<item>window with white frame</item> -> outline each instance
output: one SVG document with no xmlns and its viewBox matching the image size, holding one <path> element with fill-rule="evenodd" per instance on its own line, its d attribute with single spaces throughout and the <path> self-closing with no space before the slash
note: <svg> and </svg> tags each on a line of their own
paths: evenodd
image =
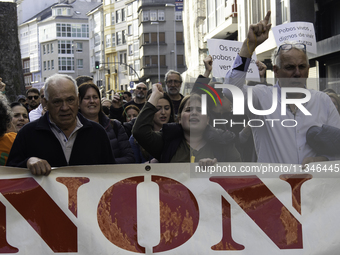
<svg viewBox="0 0 340 255">
<path fill-rule="evenodd" d="M 108 14 L 105 14 L 105 26 L 110 26 L 111 24 L 111 20 L 110 13 L 106 13 Z"/>
<path fill-rule="evenodd" d="M 126 11 L 124 7 L 122 10 L 121 8 L 122 22 L 126 21 Z"/>
<path fill-rule="evenodd" d="M 157 21 L 157 10 L 151 10 L 150 13 L 150 21 Z"/>
<path fill-rule="evenodd" d="M 133 45 L 131 44 L 129 45 L 128 46 L 128 52 L 130 56 L 133 55 Z"/>
<path fill-rule="evenodd" d="M 72 48 L 73 41 L 65 40 L 62 40 L 58 41 L 58 54 L 71 54 L 75 53 L 73 51 L 73 46 Z"/>
<path fill-rule="evenodd" d="M 133 35 L 132 29 L 132 25 L 128 25 L 128 35 Z"/>
<path fill-rule="evenodd" d="M 133 10 L 133 4 L 128 4 L 127 7 L 127 16 L 131 16 L 133 13 L 132 14 Z"/>
<path fill-rule="evenodd" d="M 115 33 L 112 33 L 112 46 L 113 48 L 116 44 L 116 40 Z"/>
<path fill-rule="evenodd" d="M 94 41 L 95 45 L 96 46 L 100 45 L 100 36 L 97 32 L 94 37 Z"/>
<path fill-rule="evenodd" d="M 122 21 L 121 14 L 121 10 L 117 10 L 116 13 L 116 23 L 120 23 Z"/>
<path fill-rule="evenodd" d="M 83 59 L 77 59 L 77 67 L 78 69 L 82 69 L 83 67 Z"/>
<path fill-rule="evenodd" d="M 110 35 L 106 35 L 106 48 L 112 47 L 111 46 L 111 35 L 109 34 Z"/>
<path fill-rule="evenodd" d="M 143 11 L 143 21 L 149 21 L 149 11 Z"/>
<path fill-rule="evenodd" d="M 83 52 L 83 43 L 81 42 L 77 42 L 76 45 L 76 51 L 79 52 Z"/>
<path fill-rule="evenodd" d="M 50 61 L 47 61 L 48 70 L 50 70 Z"/>
<path fill-rule="evenodd" d="M 158 10 L 158 20 L 160 21 L 164 21 L 165 19 L 165 14 L 164 10 Z"/>
<path fill-rule="evenodd" d="M 115 23 L 115 15 L 113 11 L 111 14 L 111 24 L 114 25 Z"/>
<path fill-rule="evenodd" d="M 46 70 L 46 61 L 43 62 L 44 70 Z"/>
<path fill-rule="evenodd" d="M 51 53 L 55 52 L 54 51 L 54 47 L 52 42 L 51 44 Z"/>
<path fill-rule="evenodd" d="M 176 11 L 175 14 L 175 20 L 180 20 L 178 21 L 182 20 L 182 11 Z"/>
<path fill-rule="evenodd" d="M 126 30 L 123 30 L 122 33 L 122 44 L 126 44 Z"/>
<path fill-rule="evenodd" d="M 51 53 L 50 52 L 49 44 L 46 45 L 47 50 L 47 54 Z"/>
<path fill-rule="evenodd" d="M 54 70 L 54 60 L 51 60 L 51 70 Z"/>
<path fill-rule="evenodd" d="M 117 45 L 121 45 L 122 43 L 122 31 L 116 33 L 117 39 Z"/>
<path fill-rule="evenodd" d="M 72 57 L 60 57 L 58 58 L 59 66 L 59 70 L 62 71 L 74 71 L 74 58 Z"/>
<path fill-rule="evenodd" d="M 46 52 L 46 45 L 43 45 L 43 53 L 45 56 Z"/>
<path fill-rule="evenodd" d="M 281 9 L 282 23 L 287 22 L 288 20 L 288 13 L 287 15 L 288 5 L 287 0 L 281 0 Z"/>
</svg>

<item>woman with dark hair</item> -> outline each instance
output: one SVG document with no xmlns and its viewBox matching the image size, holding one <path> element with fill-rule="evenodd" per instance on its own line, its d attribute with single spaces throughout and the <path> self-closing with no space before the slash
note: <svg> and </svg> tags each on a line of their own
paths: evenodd
<svg viewBox="0 0 340 255">
<path fill-rule="evenodd" d="M 133 134 L 140 145 L 161 163 L 174 162 L 199 162 L 202 166 L 211 165 L 217 162 L 232 162 L 241 161 L 240 156 L 232 141 L 235 136 L 232 132 L 216 129 L 209 125 L 209 117 L 201 113 L 201 96 L 194 94 L 184 97 L 178 109 L 178 123 L 171 123 L 163 124 L 162 130 L 158 132 L 152 130 L 154 116 L 157 111 L 157 102 L 164 94 L 161 84 L 154 84 L 152 90 L 152 94 L 139 115 L 133 128 Z"/>
<path fill-rule="evenodd" d="M 140 110 L 137 106 L 133 105 L 128 105 L 124 110 L 122 116 L 123 114 L 123 118 L 124 122 L 129 122 L 133 119 L 137 117 L 140 111 Z"/>
<path fill-rule="evenodd" d="M 110 140 L 111 145 L 114 156 L 117 164 L 122 164 L 133 163 L 135 162 L 132 150 L 126 133 L 124 128 L 119 121 L 114 120 L 110 119 L 103 113 L 102 108 L 100 97 L 100 93 L 98 87 L 91 81 L 81 84 L 78 89 L 79 91 L 79 112 L 86 118 L 101 124 L 106 131 Z"/>
<path fill-rule="evenodd" d="M 158 111 L 154 114 L 153 121 L 153 125 L 152 130 L 156 132 L 160 131 L 162 128 L 163 124 L 174 122 L 174 108 L 172 102 L 172 101 L 168 95 L 168 94 L 164 93 L 162 97 L 158 99 L 158 101 L 156 107 Z M 149 153 L 140 146 L 136 140 L 132 135 L 129 140 L 132 148 L 134 152 L 136 163 L 143 163 L 147 161 L 149 161 L 150 162 L 153 158 Z M 147 99 L 151 98 L 149 96 Z"/>
<path fill-rule="evenodd" d="M 8 102 L 6 96 L 0 93 L 0 165 L 5 166 L 8 158 L 8 156 L 10 151 L 13 143 L 16 137 L 16 132 L 8 132 L 8 130 L 11 124 L 12 114 L 11 109 L 8 104 Z"/>
<path fill-rule="evenodd" d="M 21 128 L 26 124 L 29 122 L 29 116 L 27 108 L 22 104 L 18 102 L 14 102 L 10 105 L 13 115 L 12 122 L 12 126 L 14 129 L 13 131 L 17 133 L 18 133 Z"/>
</svg>

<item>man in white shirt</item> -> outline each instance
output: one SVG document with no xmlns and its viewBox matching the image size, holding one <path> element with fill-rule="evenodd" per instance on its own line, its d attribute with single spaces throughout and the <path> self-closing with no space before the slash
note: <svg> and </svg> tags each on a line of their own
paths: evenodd
<svg viewBox="0 0 340 255">
<path fill-rule="evenodd" d="M 253 107 L 258 110 L 267 110 L 276 106 L 276 111 L 266 115 L 255 114 L 248 107 L 244 108 L 249 119 L 256 119 L 265 123 L 260 127 L 252 127 L 254 138 L 256 151 L 258 158 L 258 162 L 306 164 L 312 162 L 338 159 L 336 156 L 324 155 L 317 155 L 306 142 L 306 133 L 311 126 L 321 126 L 325 124 L 336 127 L 340 127 L 340 118 L 338 113 L 332 102 L 326 94 L 321 92 L 307 89 L 305 91 L 310 93 L 311 98 L 302 104 L 291 103 L 281 109 L 281 104 L 284 100 L 280 95 L 285 95 L 283 88 L 305 88 L 308 76 L 309 66 L 305 44 L 289 42 L 281 45 L 275 54 L 273 64 L 273 69 L 278 82 L 273 86 L 258 85 L 252 88 L 252 99 Z M 250 25 L 247 38 L 243 44 L 239 54 L 236 58 L 231 70 L 226 74 L 225 84 L 232 84 L 243 90 L 247 106 L 247 100 L 248 86 L 243 85 L 250 62 L 252 54 L 257 46 L 261 44 L 267 39 L 271 24 L 269 24 L 270 12 L 268 12 L 265 19 L 254 25 Z M 287 98 L 292 99 L 295 103 L 304 99 L 305 93 L 287 93 Z M 277 102 L 273 101 L 276 97 L 276 89 L 277 91 Z M 311 115 L 306 114 L 308 111 Z M 227 92 L 226 88 L 223 92 Z"/>
</svg>

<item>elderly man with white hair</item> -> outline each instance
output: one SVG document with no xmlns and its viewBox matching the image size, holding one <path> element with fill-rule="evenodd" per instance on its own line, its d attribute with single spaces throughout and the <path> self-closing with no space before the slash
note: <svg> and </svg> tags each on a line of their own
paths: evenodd
<svg viewBox="0 0 340 255">
<path fill-rule="evenodd" d="M 45 85 L 45 97 L 48 110 L 44 116 L 33 122 L 28 123 L 20 130 L 14 143 L 7 162 L 7 166 L 27 168 L 35 175 L 48 175 L 53 167 L 57 167 L 75 165 L 87 165 L 110 164 L 115 163 L 109 140 L 105 131 L 99 124 L 88 120 L 78 113 L 79 100 L 78 97 L 78 88 L 74 79 L 68 75 L 56 74 L 47 79 Z"/>
<path fill-rule="evenodd" d="M 273 70 L 278 81 L 274 86 L 258 85 L 251 88 L 244 83 L 252 55 L 256 48 L 266 40 L 271 27 L 270 21 L 270 11 L 265 18 L 256 24 L 250 25 L 248 33 L 239 53 L 236 58 L 231 69 L 226 76 L 225 83 L 235 85 L 244 93 L 245 102 L 241 104 L 235 103 L 236 98 L 234 93 L 234 112 L 246 104 L 245 112 L 250 119 L 258 120 L 257 124 L 251 122 L 258 162 L 280 163 L 306 164 L 312 162 L 332 160 L 339 159 L 338 155 L 330 155 L 317 153 L 307 142 L 306 135 L 310 127 L 326 125 L 340 128 L 340 120 L 339 115 L 331 100 L 326 94 L 319 91 L 305 89 L 309 71 L 309 64 L 305 44 L 297 42 L 286 42 L 279 46 L 273 57 Z M 222 85 L 224 92 L 228 92 L 228 87 L 237 91 L 237 89 L 227 85 Z M 247 99 L 247 93 L 252 91 L 251 106 Z M 240 99 L 239 94 L 236 101 Z M 264 114 L 265 109 L 268 113 Z"/>
</svg>

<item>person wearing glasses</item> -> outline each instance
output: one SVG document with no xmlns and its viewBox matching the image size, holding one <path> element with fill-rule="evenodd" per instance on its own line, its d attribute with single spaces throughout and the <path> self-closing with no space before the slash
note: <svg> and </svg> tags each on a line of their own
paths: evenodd
<svg viewBox="0 0 340 255">
<path fill-rule="evenodd" d="M 300 105 L 300 109 L 294 103 L 286 105 L 286 116 L 281 111 L 281 94 L 282 88 L 306 88 L 306 81 L 308 77 L 309 67 L 309 62 L 306 50 L 306 45 L 296 42 L 286 42 L 279 46 L 273 57 L 273 69 L 277 82 L 274 86 L 256 85 L 252 90 L 252 96 L 253 107 L 258 110 L 267 110 L 272 108 L 274 91 L 277 90 L 276 110 L 270 114 L 266 115 L 256 115 L 250 111 L 248 107 L 244 107 L 249 119 L 260 119 L 265 124 L 261 127 L 252 127 L 256 151 L 258 158 L 258 162 L 277 163 L 291 163 L 304 165 L 313 162 L 338 159 L 337 155 L 321 155 L 316 153 L 306 142 L 306 134 L 308 129 L 312 126 L 321 126 L 325 124 L 336 127 L 340 127 L 340 120 L 338 112 L 330 99 L 326 94 L 319 91 L 309 90 L 311 96 L 310 100 Z M 270 21 L 270 10 L 264 19 L 256 24 L 250 25 L 246 40 L 244 42 L 238 55 L 235 60 L 231 69 L 227 73 L 225 79 L 225 84 L 232 84 L 242 89 L 246 100 L 248 87 L 244 85 L 246 75 L 252 55 L 257 46 L 261 45 L 267 38 L 271 26 Z M 287 97 L 293 101 L 303 98 L 305 93 L 287 93 Z M 312 115 L 306 115 L 301 109 L 308 111 Z M 282 126 L 282 121 L 287 119 L 294 121 L 286 122 Z M 227 88 L 222 90 L 227 93 Z"/>
<path fill-rule="evenodd" d="M 26 95 L 28 107 L 28 110 L 29 112 L 38 107 L 40 103 L 40 93 L 38 89 L 36 88 L 31 88 L 27 90 Z"/>
<path fill-rule="evenodd" d="M 184 97 L 180 92 L 181 87 L 182 83 L 182 78 L 180 73 L 176 71 L 172 70 L 169 70 L 165 75 L 166 92 L 167 92 L 172 101 L 174 108 L 175 114 L 177 117 L 178 111 L 178 109 L 181 102 Z"/>
<path fill-rule="evenodd" d="M 40 103 L 38 107 L 33 110 L 29 112 L 29 118 L 31 122 L 35 120 L 40 118 L 41 116 L 45 114 L 47 110 L 46 105 L 46 100 L 44 100 L 44 85 L 40 90 Z"/>
<path fill-rule="evenodd" d="M 48 112 L 36 121 L 26 124 L 18 133 L 8 157 L 7 166 L 27 168 L 35 175 L 48 175 L 51 171 L 51 167 L 57 167 L 79 165 L 88 165 L 111 164 L 115 163 L 115 159 L 113 155 L 109 139 L 105 131 L 101 125 L 95 122 L 87 120 L 78 111 L 79 104 L 78 93 L 78 88 L 76 82 L 71 76 L 60 74 L 54 74 L 45 81 L 45 96 Z"/>
</svg>

